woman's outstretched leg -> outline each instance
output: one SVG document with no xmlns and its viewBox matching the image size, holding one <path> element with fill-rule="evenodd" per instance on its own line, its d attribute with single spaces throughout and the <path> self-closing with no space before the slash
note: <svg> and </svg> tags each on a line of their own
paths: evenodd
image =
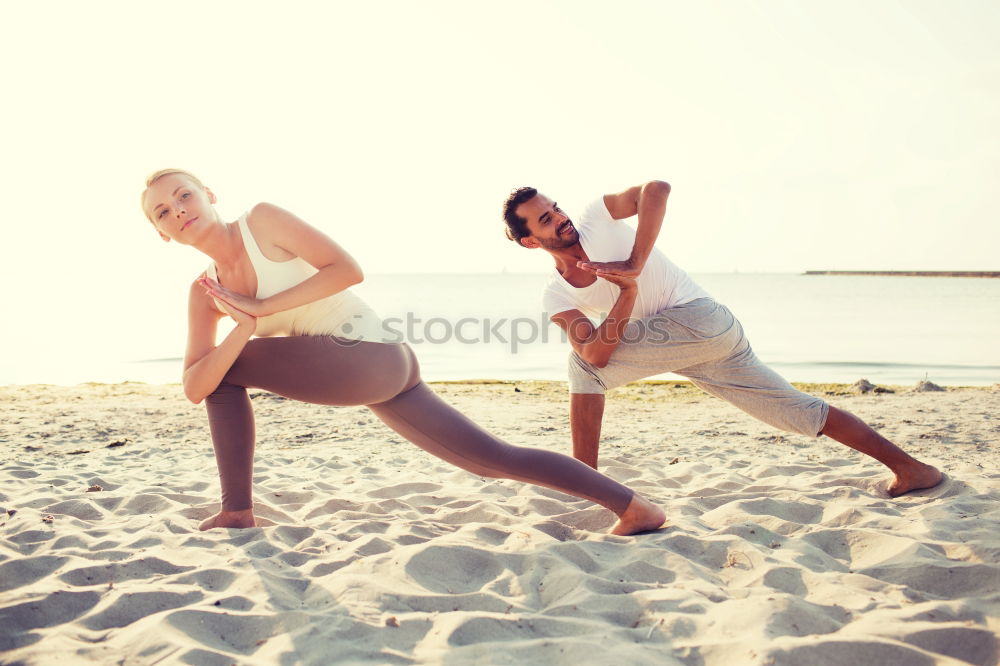
<svg viewBox="0 0 1000 666">
<path fill-rule="evenodd" d="M 659 527 L 665 518 L 662 511 L 624 486 L 570 457 L 547 451 L 508 445 L 482 429 L 433 393 L 419 378 L 419 367 L 411 350 L 407 346 L 375 343 L 349 343 L 325 336 L 254 339 L 248 344 L 219 387 L 207 401 L 223 492 L 223 512 L 204 523 L 202 527 L 252 526 L 252 470 L 254 443 L 253 413 L 244 387 L 260 388 L 300 401 L 331 405 L 367 405 L 392 428 L 422 448 L 462 468 L 484 476 L 507 478 L 545 486 L 599 503 L 615 512 L 620 518 L 615 534 L 630 534 Z M 229 524 L 249 518 L 250 525 Z"/>
<path fill-rule="evenodd" d="M 475 474 L 495 478 L 507 478 L 550 488 L 593 501 L 613 511 L 621 519 L 612 532 L 624 535 L 659 528 L 666 518 L 662 510 L 629 489 L 574 458 L 546 450 L 511 446 L 481 428 L 439 397 L 425 383 L 421 382 L 390 400 L 369 406 L 387 425 L 407 439 L 432 454 Z"/>
</svg>

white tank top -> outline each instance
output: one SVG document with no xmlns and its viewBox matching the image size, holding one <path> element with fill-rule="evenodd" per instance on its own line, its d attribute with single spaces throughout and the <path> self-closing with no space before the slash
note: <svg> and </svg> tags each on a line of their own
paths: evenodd
<svg viewBox="0 0 1000 666">
<path fill-rule="evenodd" d="M 362 299 L 347 289 L 322 299 L 294 308 L 263 317 L 257 319 L 256 336 L 330 335 L 352 340 L 361 340 L 375 342 L 390 342 L 379 317 Z M 302 282 L 319 271 L 300 257 L 280 262 L 271 260 L 263 255 L 247 224 L 246 212 L 237 222 L 242 235 L 243 243 L 257 278 L 257 289 L 256 298 L 263 299 L 288 289 Z M 214 262 L 207 269 L 207 275 L 218 282 L 216 268 Z M 225 311 L 216 299 L 216 308 Z"/>
</svg>

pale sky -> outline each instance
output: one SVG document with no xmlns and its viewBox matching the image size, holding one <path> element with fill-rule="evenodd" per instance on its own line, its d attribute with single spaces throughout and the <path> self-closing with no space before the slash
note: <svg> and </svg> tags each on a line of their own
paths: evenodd
<svg viewBox="0 0 1000 666">
<path fill-rule="evenodd" d="M 281 205 L 326 231 L 355 255 L 367 272 L 546 271 L 548 257 L 516 247 L 502 236 L 499 207 L 510 188 L 531 183 L 572 212 L 594 197 L 652 179 L 668 180 L 673 188 L 659 246 L 688 272 L 836 269 L 999 270 L 1000 231 L 994 198 L 1000 176 L 1000 4 L 984 1 L 712 2 L 290 2 L 94 2 L 5 3 L 0 22 L 0 55 L 4 63 L 1 179 L 5 207 L 5 261 L 0 265 L 11 321 L 2 334 L 18 342 L 55 330 L 71 336 L 90 321 L 123 333 L 183 313 L 187 284 L 208 262 L 193 250 L 162 243 L 142 216 L 137 199 L 147 173 L 170 165 L 195 171 L 218 194 L 220 211 L 232 219 L 262 199 Z"/>
</svg>

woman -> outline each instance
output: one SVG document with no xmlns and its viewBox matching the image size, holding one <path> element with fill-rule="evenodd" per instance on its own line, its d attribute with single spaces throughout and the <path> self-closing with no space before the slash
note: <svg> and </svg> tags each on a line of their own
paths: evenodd
<svg viewBox="0 0 1000 666">
<path fill-rule="evenodd" d="M 366 405 L 392 429 L 430 453 L 480 476 L 517 479 L 555 489 L 602 504 L 620 517 L 612 533 L 626 535 L 659 527 L 666 517 L 660 509 L 631 490 L 570 457 L 552 452 L 508 445 L 482 429 L 440 399 L 420 379 L 417 361 L 408 345 L 383 341 L 378 316 L 347 288 L 363 280 L 361 269 L 348 253 L 328 237 L 289 212 L 263 202 L 235 222 L 223 223 L 213 206 L 217 197 L 191 173 L 169 168 L 150 175 L 142 195 L 142 208 L 163 239 L 191 246 L 209 256 L 214 264 L 190 286 L 188 337 L 183 376 L 184 393 L 195 404 L 205 399 L 222 487 L 222 510 L 200 526 L 204 530 L 216 527 L 251 527 L 256 524 L 252 508 L 252 466 L 255 434 L 252 410 L 246 388 L 260 388 L 289 398 L 326 405 Z M 218 320 L 228 314 L 238 325 L 216 346 Z"/>
</svg>

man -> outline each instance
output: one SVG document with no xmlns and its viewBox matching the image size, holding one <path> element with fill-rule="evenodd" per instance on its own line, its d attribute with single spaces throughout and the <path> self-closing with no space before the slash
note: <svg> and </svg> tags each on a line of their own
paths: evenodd
<svg viewBox="0 0 1000 666">
<path fill-rule="evenodd" d="M 832 407 L 820 399 L 797 390 L 756 358 L 738 321 L 653 245 L 661 228 L 671 187 L 667 182 L 654 181 L 597 199 L 585 208 L 576 225 L 553 200 L 527 186 L 513 191 L 503 206 L 508 238 L 529 249 L 541 248 L 553 257 L 556 269 L 543 295 L 544 310 L 567 334 L 573 349 L 570 359 L 571 424 L 574 456 L 596 469 L 606 390 L 650 375 L 671 372 L 687 377 L 697 386 L 777 428 L 811 436 L 826 435 L 883 463 L 896 475 L 887 488 L 891 496 L 939 484 L 943 475 L 935 468 L 915 460 L 851 413 Z M 621 220 L 638 215 L 636 230 Z M 601 323 L 595 327 L 588 315 Z"/>
</svg>

